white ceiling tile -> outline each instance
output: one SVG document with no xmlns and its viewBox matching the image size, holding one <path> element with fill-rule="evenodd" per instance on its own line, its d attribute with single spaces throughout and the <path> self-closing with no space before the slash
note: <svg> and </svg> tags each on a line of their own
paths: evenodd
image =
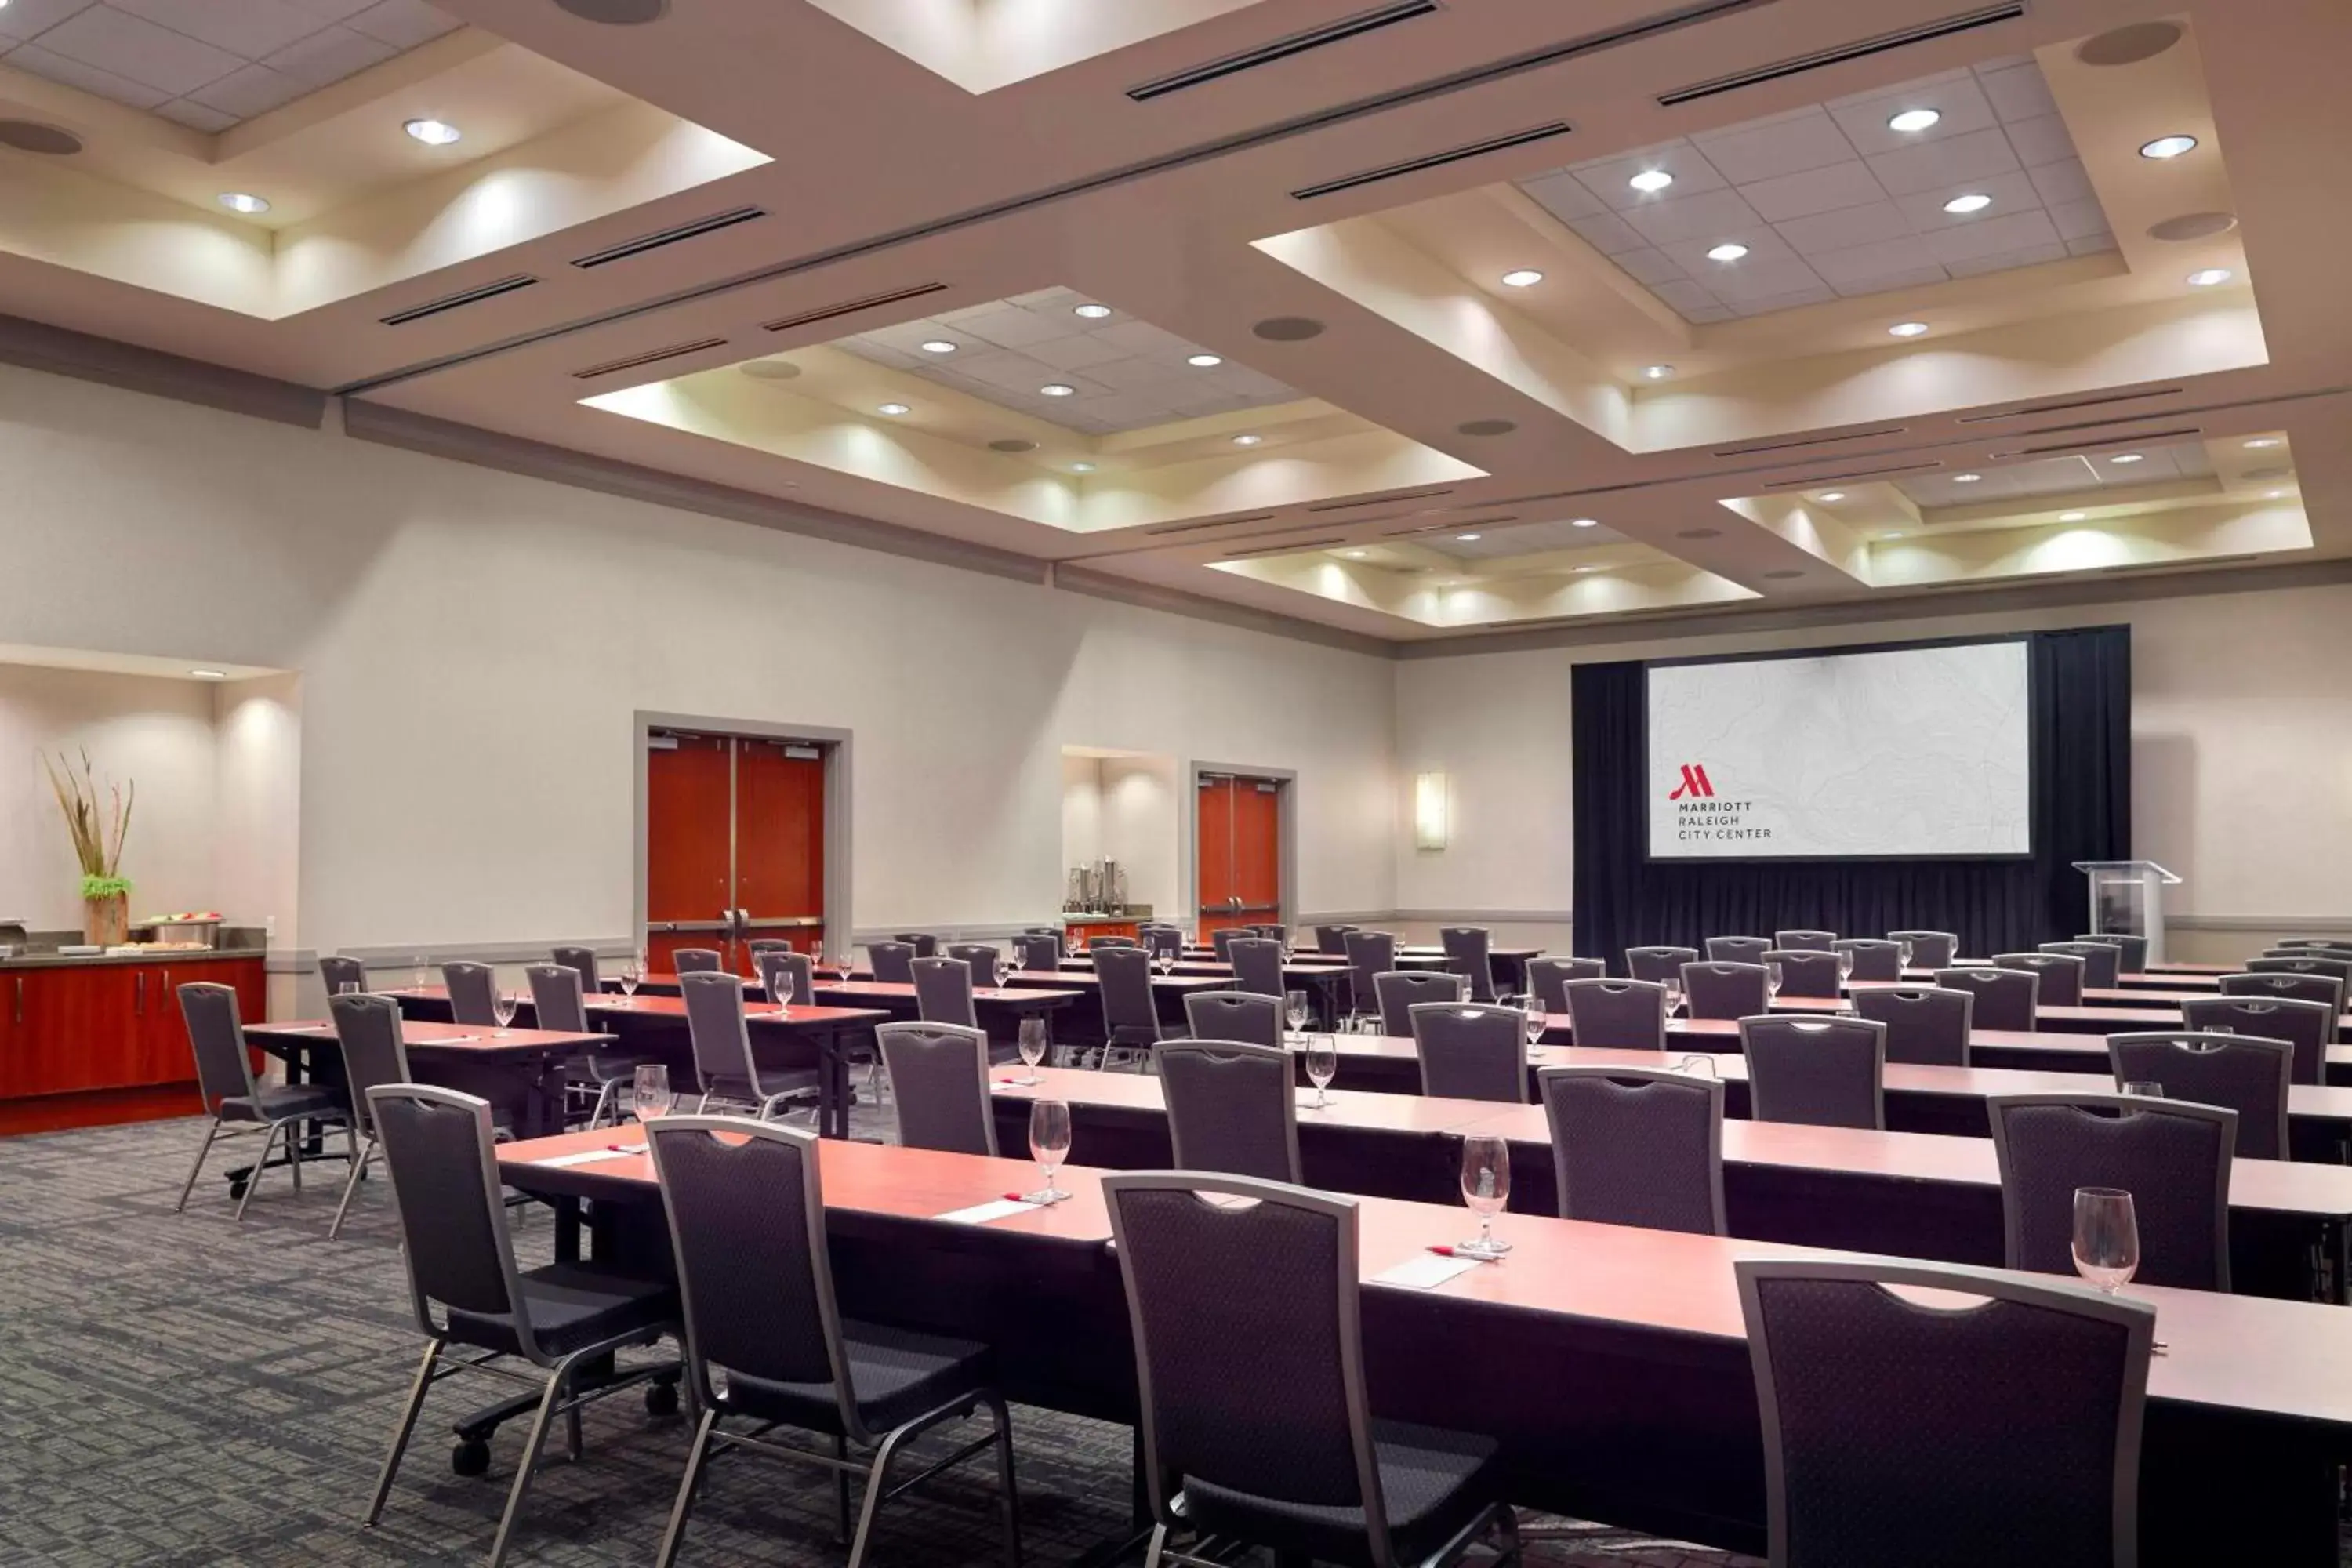
<svg viewBox="0 0 2352 1568">
<path fill-rule="evenodd" d="M 1571 172 L 1562 169 L 1517 183 L 1523 192 L 1563 221 L 1607 211 L 1606 206 L 1581 184 Z"/>
<path fill-rule="evenodd" d="M 1721 309 L 1711 293 L 1701 285 L 1692 280 L 1656 284 L 1652 291 L 1686 319 L 1698 320 L 1697 311 Z"/>
<path fill-rule="evenodd" d="M 171 93 L 60 55 L 54 54 L 37 44 L 26 44 L 5 55 L 5 63 L 44 78 L 133 108 L 152 109 L 172 97 Z"/>
<path fill-rule="evenodd" d="M 894 368 L 911 369 L 919 363 L 915 352 L 894 346 L 868 342 L 858 351 L 860 356 Z"/>
<path fill-rule="evenodd" d="M 1091 331 L 1117 344 L 1130 354 L 1159 357 L 1172 364 L 1180 364 L 1184 356 L 1196 351 L 1193 344 L 1149 322 L 1129 319 L 1123 321 L 1110 321 L 1089 326 Z"/>
<path fill-rule="evenodd" d="M 1874 174 L 1890 194 L 1897 195 L 1979 180 L 2020 168 L 2020 162 L 1999 128 L 1987 129 L 1874 155 L 1867 160 Z"/>
<path fill-rule="evenodd" d="M 971 353 L 942 357 L 942 363 L 929 373 L 936 378 L 954 378 L 977 385 L 1029 393 L 1050 378 L 1042 364 L 1026 355 L 1001 350 L 993 353 Z M 839 344 L 853 353 L 865 353 L 857 341 L 851 340 Z"/>
<path fill-rule="evenodd" d="M 1020 348 L 1055 337 L 1075 333 L 1081 329 L 1081 319 L 1047 317 L 1002 304 L 996 310 L 969 318 L 956 323 L 965 331 L 1001 348 Z"/>
<path fill-rule="evenodd" d="M 1689 141 L 1678 141 L 1629 154 L 1573 165 L 1573 172 L 1592 195 L 1613 210 L 1637 209 L 1655 202 L 1725 188 L 1727 182 Z M 1633 189 L 1628 183 L 1633 175 L 1655 168 L 1675 175 L 1675 183 L 1662 195 L 1651 195 Z"/>
<path fill-rule="evenodd" d="M 99 0 L 13 0 L 13 4 L 0 8 L 0 39 L 28 40 L 70 16 L 97 4 Z"/>
<path fill-rule="evenodd" d="M 1816 109 L 1751 128 L 1733 128 L 1694 140 L 1708 161 L 1726 180 L 1741 186 L 1761 180 L 1851 161 L 1857 156 L 1851 143 L 1826 112 Z"/>
<path fill-rule="evenodd" d="M 2044 165 L 2030 171 L 2030 177 L 2043 204 L 2049 205 L 2095 200 L 2095 192 L 2079 161 L 2071 160 Z"/>
<path fill-rule="evenodd" d="M 2065 258 L 2067 253 L 2063 244 L 2053 239 L 2047 244 L 1968 258 L 1947 260 L 1945 268 L 1956 278 L 1975 276 L 2046 263 Z"/>
<path fill-rule="evenodd" d="M 1712 243 L 1717 238 L 1759 226 L 1761 220 L 1737 193 L 1727 188 L 1686 196 L 1624 213 L 1625 221 L 1653 244 L 1703 238 Z"/>
<path fill-rule="evenodd" d="M 1937 258 L 1948 266 L 2036 247 L 2059 245 L 2059 237 L 2047 214 L 2038 209 L 1935 231 L 1924 237 Z"/>
<path fill-rule="evenodd" d="M 1912 228 L 1923 233 L 1957 226 L 1981 223 L 2042 205 L 2041 197 L 2026 171 L 2015 170 L 1986 178 L 1907 194 L 1894 202 Z M 1951 214 L 1943 210 L 1944 204 L 1954 197 L 1972 194 L 1992 197 L 1991 205 L 1971 214 Z"/>
<path fill-rule="evenodd" d="M 1932 79 L 1830 108 L 1831 116 L 1864 156 L 1928 146 L 1995 128 L 1999 121 L 1975 78 L 1964 71 L 1941 79 Z M 1893 131 L 1886 122 L 1897 113 L 1913 109 L 1933 109 L 1942 117 L 1926 131 L 1908 132 Z"/>
<path fill-rule="evenodd" d="M 168 96 L 184 94 L 228 74 L 246 62 L 239 57 L 102 4 L 78 14 L 40 36 L 42 49 L 157 89 Z"/>
<path fill-rule="evenodd" d="M 1055 309 L 1072 311 L 1080 303 L 1098 303 L 1063 285 L 1011 296 L 1003 302 L 1026 310 Z M 1108 320 L 1111 318 L 1095 318 L 1098 320 Z"/>
<path fill-rule="evenodd" d="M 1086 377 L 1118 392 L 1139 392 L 1165 387 L 1170 383 L 1199 378 L 1201 373 L 1184 364 L 1180 358 L 1172 361 L 1154 357 L 1120 355 L 1086 367 Z"/>
<path fill-rule="evenodd" d="M 1821 279 L 1843 289 L 1892 275 L 1913 275 L 1932 271 L 1939 280 L 1942 275 L 1938 259 L 1920 238 L 1908 236 L 1809 255 L 1806 260 Z"/>
<path fill-rule="evenodd" d="M 919 318 L 914 321 L 894 324 L 855 335 L 853 342 L 862 345 L 909 353 L 917 351 L 923 341 L 937 340 L 956 342 L 961 349 L 972 347 L 973 340 L 936 321 Z"/>
<path fill-rule="evenodd" d="M 2068 240 L 2108 234 L 2108 223 L 2095 200 L 2051 205 L 2047 210 L 2059 235 Z"/>
<path fill-rule="evenodd" d="M 1082 332 L 1052 338 L 1028 345 L 1024 352 L 1039 361 L 1059 369 L 1080 369 L 1127 357 L 1127 351 L 1098 334 Z"/>
<path fill-rule="evenodd" d="M 1687 279 L 1690 275 L 1663 250 L 1646 247 L 1621 253 L 1612 258 L 1616 264 L 1637 280 L 1653 287 Z"/>
<path fill-rule="evenodd" d="M 1910 237 L 1916 230 L 1893 202 L 1884 201 L 1785 221 L 1775 226 L 1781 237 L 1797 253 L 1809 257 L 1819 253 Z"/>
<path fill-rule="evenodd" d="M 1838 297 L 1825 284 L 1790 293 L 1741 301 L 1731 307 L 1732 313 L 1740 316 L 1756 316 L 1826 302 Z"/>
<path fill-rule="evenodd" d="M 1724 302 L 1737 306 L 1744 302 L 1803 291 L 1828 291 L 1819 277 L 1804 261 L 1792 258 L 1751 268 L 1745 265 L 1723 269 L 1721 275 L 1705 279 L 1706 286 Z"/>
<path fill-rule="evenodd" d="M 1772 178 L 1739 187 L 1740 194 L 1760 216 L 1771 223 L 1883 200 L 1886 194 L 1864 163 L 1855 160 L 1806 172 Z"/>
<path fill-rule="evenodd" d="M 194 101 L 241 120 L 259 115 L 292 100 L 307 90 L 302 84 L 259 65 L 246 65 L 221 79 L 203 86 L 189 95 Z"/>
<path fill-rule="evenodd" d="M 1648 242 L 1621 218 L 1612 214 L 1601 213 L 1570 220 L 1569 226 L 1603 254 L 1612 256 L 1643 247 Z"/>
<path fill-rule="evenodd" d="M 2003 129 L 2021 162 L 2029 168 L 2075 158 L 2076 151 L 2063 120 L 2054 115 L 2007 123 Z"/>
<path fill-rule="evenodd" d="M 2119 247 L 2113 234 L 2103 231 L 2097 234 L 2069 238 L 2065 243 L 2068 255 L 2084 256 L 2115 251 Z"/>
<path fill-rule="evenodd" d="M 249 60 L 257 59 L 318 31 L 324 25 L 320 17 L 280 0 L 107 0 L 113 7 Z"/>
<path fill-rule="evenodd" d="M 341 22 L 374 5 L 377 0 L 287 0 L 289 4 L 327 22 Z"/>
<path fill-rule="evenodd" d="M 325 87 L 395 56 L 397 52 L 392 46 L 343 27 L 331 26 L 266 58 L 262 64 L 302 84 L 305 91 Z"/>
<path fill-rule="evenodd" d="M 2000 121 L 2007 123 L 2057 114 L 2057 108 L 2038 66 L 2029 61 L 2004 70 L 1977 73 L 1982 89 Z"/>
<path fill-rule="evenodd" d="M 202 132 L 215 133 L 236 124 L 238 117 L 211 109 L 187 99 L 174 99 L 154 106 L 152 111 L 163 118 Z"/>
<path fill-rule="evenodd" d="M 1914 79 L 1892 88 L 1874 88 L 1828 100 L 1824 106 L 1832 111 L 1849 107 L 1873 102 L 1886 96 L 1906 97 L 1927 89 L 1970 79 L 1974 73 L 1967 67 L 1958 67 Z"/>
<path fill-rule="evenodd" d="M 1932 265 L 1922 268 L 1870 274 L 1837 282 L 1833 285 L 1841 297 L 1862 297 L 1898 289 L 1927 286 L 1950 281 L 1950 273 L 1940 265 Z"/>
<path fill-rule="evenodd" d="M 353 15 L 347 22 L 353 29 L 404 50 L 414 48 L 460 26 L 458 20 L 419 0 L 379 0 L 379 4 Z"/>
</svg>

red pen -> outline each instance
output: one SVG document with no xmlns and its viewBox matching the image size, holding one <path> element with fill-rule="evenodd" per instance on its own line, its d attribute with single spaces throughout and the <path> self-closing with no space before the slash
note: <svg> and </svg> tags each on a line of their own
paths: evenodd
<svg viewBox="0 0 2352 1568">
<path fill-rule="evenodd" d="M 1004 1201 L 1026 1203 L 1025 1195 L 1016 1192 L 1007 1192 L 1002 1195 Z"/>
<path fill-rule="evenodd" d="M 1447 1245 L 1431 1245 L 1425 1248 L 1429 1252 L 1442 1257 L 1452 1258 L 1456 1256 L 1456 1251 L 1454 1247 Z"/>
</svg>

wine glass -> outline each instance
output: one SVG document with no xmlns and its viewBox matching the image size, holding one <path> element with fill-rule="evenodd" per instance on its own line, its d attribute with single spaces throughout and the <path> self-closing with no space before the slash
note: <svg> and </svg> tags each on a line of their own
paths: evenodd
<svg viewBox="0 0 2352 1568">
<path fill-rule="evenodd" d="M 625 1005 L 631 1004 L 643 977 L 642 961 L 633 955 L 619 970 L 618 980 Z"/>
<path fill-rule="evenodd" d="M 993 988 L 1001 990 L 1004 989 L 1011 973 L 1011 967 L 1002 953 L 992 956 L 990 966 L 991 977 Z"/>
<path fill-rule="evenodd" d="M 1500 1136 L 1475 1135 L 1465 1137 L 1461 1172 L 1461 1184 L 1466 1205 L 1480 1217 L 1480 1234 L 1474 1241 L 1455 1245 L 1455 1254 L 1489 1261 L 1498 1259 L 1510 1250 L 1510 1244 L 1492 1236 L 1493 1216 L 1507 1205 L 1510 1184 L 1510 1165 L 1507 1142 Z"/>
<path fill-rule="evenodd" d="M 418 953 L 414 960 L 414 983 L 415 989 L 421 992 L 428 991 L 432 984 L 432 973 L 427 955 Z"/>
<path fill-rule="evenodd" d="M 1172 973 L 1175 960 L 1173 952 L 1169 949 L 1155 942 L 1151 950 L 1151 965 L 1162 977 Z"/>
<path fill-rule="evenodd" d="M 1046 1021 L 1043 1018 L 1034 1016 L 1022 1019 L 1019 1025 L 1017 1043 L 1020 1058 L 1027 1070 L 1025 1076 L 1010 1080 L 1014 1084 L 1032 1088 L 1043 1082 L 1036 1070 L 1045 1058 L 1048 1047 Z"/>
<path fill-rule="evenodd" d="M 517 1013 L 520 999 L 519 994 L 502 989 L 494 989 L 491 999 L 491 1013 L 496 1026 L 495 1033 L 499 1036 L 506 1035 Z"/>
<path fill-rule="evenodd" d="M 2085 1280 L 2109 1295 L 2115 1295 L 2135 1275 L 2139 1259 L 2139 1242 L 2132 1196 L 2128 1192 L 2116 1188 L 2086 1187 L 2075 1189 L 2072 1251 L 2075 1269 Z"/>
<path fill-rule="evenodd" d="M 1842 986 L 1850 979 L 1853 968 L 1854 957 L 1853 951 L 1848 947 L 1836 950 L 1835 955 L 1840 982 Z"/>
<path fill-rule="evenodd" d="M 851 979 L 855 966 L 855 952 L 853 948 L 845 947 L 833 962 L 839 972 L 841 980 L 845 983 Z"/>
<path fill-rule="evenodd" d="M 634 1113 L 641 1123 L 669 1114 L 676 1104 L 666 1065 L 658 1063 L 639 1064 L 635 1069 L 632 1086 L 631 1101 Z"/>
<path fill-rule="evenodd" d="M 1684 1004 L 1684 993 L 1682 984 L 1677 980 L 1669 980 L 1664 983 L 1665 1016 L 1673 1018 Z"/>
<path fill-rule="evenodd" d="M 1310 1016 L 1307 994 L 1304 989 L 1292 989 L 1286 992 L 1285 1005 L 1286 1017 L 1291 1032 L 1294 1036 L 1303 1031 Z"/>
<path fill-rule="evenodd" d="M 1548 1016 L 1539 996 L 1531 993 L 1521 999 L 1528 1044 L 1532 1047 L 1539 1044 L 1548 1026 Z"/>
<path fill-rule="evenodd" d="M 792 968 L 777 963 L 771 972 L 769 984 L 771 998 L 782 1008 L 788 1009 L 793 998 L 795 991 L 795 976 Z"/>
<path fill-rule="evenodd" d="M 1766 965 L 1766 981 L 1768 995 L 1768 1004 L 1778 997 L 1781 991 L 1784 982 L 1784 973 L 1782 963 L 1778 960 L 1769 962 Z"/>
<path fill-rule="evenodd" d="M 1071 1195 L 1055 1188 L 1055 1178 L 1067 1154 L 1072 1142 L 1070 1110 L 1066 1101 L 1041 1099 L 1033 1103 L 1030 1128 L 1030 1149 L 1043 1173 L 1045 1184 L 1041 1191 L 1028 1195 L 1027 1202 L 1047 1204 L 1064 1200 Z"/>
<path fill-rule="evenodd" d="M 1335 1041 L 1330 1035 L 1319 1034 L 1307 1037 L 1306 1061 L 1307 1076 L 1316 1091 L 1310 1109 L 1325 1109 L 1332 1103 L 1328 1093 L 1328 1087 L 1336 1076 L 1338 1053 Z"/>
<path fill-rule="evenodd" d="M 2120 1092 L 2126 1097 L 2158 1099 L 2164 1098 L 2163 1087 L 2160 1082 L 2150 1080 L 2130 1080 L 2120 1083 Z"/>
<path fill-rule="evenodd" d="M 362 994 L 362 986 L 357 981 L 343 981 L 336 984 L 333 990 L 335 995 L 356 995 Z"/>
<path fill-rule="evenodd" d="M 1898 962 L 1902 970 L 1908 971 L 1913 966 L 1914 957 L 1914 944 L 1908 940 L 1898 942 Z"/>
</svg>

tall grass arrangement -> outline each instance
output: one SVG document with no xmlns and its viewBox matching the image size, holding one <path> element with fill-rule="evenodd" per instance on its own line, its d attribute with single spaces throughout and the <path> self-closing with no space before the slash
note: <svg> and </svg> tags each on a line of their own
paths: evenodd
<svg viewBox="0 0 2352 1568">
<path fill-rule="evenodd" d="M 80 750 L 79 774 L 68 759 L 61 765 L 43 752 L 40 757 L 66 819 L 82 872 L 81 891 L 84 900 L 99 900 L 129 893 L 131 883 L 120 875 L 120 861 L 135 800 L 135 781 L 126 784 L 106 784 L 104 801 L 87 749 Z"/>
</svg>

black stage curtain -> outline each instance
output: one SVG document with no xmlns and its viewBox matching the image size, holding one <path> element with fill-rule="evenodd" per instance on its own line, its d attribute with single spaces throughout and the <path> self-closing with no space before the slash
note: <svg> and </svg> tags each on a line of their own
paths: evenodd
<svg viewBox="0 0 2352 1568">
<path fill-rule="evenodd" d="M 1902 928 L 1957 932 L 1963 955 L 2021 951 L 2085 930 L 2088 888 L 2073 861 L 2130 856 L 2130 628 L 2107 626 L 2032 635 L 2029 639 L 2032 685 L 2032 854 L 2030 859 L 1996 861 L 1654 862 L 1646 859 L 1643 667 L 1638 662 L 1580 665 L 1573 671 L 1574 946 L 1580 954 L 1607 958 L 1611 973 L 1622 973 L 1628 946 L 1667 944 L 1701 948 L 1706 936 L 1821 928 L 1853 936 L 1877 936 Z"/>
</svg>

